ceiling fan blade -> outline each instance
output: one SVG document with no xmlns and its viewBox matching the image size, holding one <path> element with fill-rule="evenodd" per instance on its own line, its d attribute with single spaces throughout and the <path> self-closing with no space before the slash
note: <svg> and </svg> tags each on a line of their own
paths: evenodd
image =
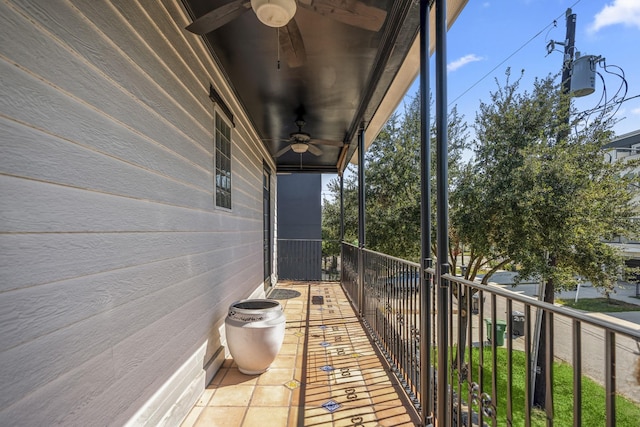
<svg viewBox="0 0 640 427">
<path fill-rule="evenodd" d="M 220 0 L 212 2 L 215 7 L 210 11 L 196 19 L 185 29 L 198 35 L 204 35 L 226 24 L 251 9 L 251 4 L 249 0 Z"/>
<path fill-rule="evenodd" d="M 343 147 L 344 143 L 339 141 L 325 140 L 311 139 L 308 144 L 325 145 L 326 145 L 338 147 Z"/>
<path fill-rule="evenodd" d="M 306 63 L 306 52 L 299 28 L 294 18 L 290 20 L 287 25 L 279 28 L 279 40 L 283 55 L 285 58 L 289 67 L 292 68 L 300 67 Z"/>
<path fill-rule="evenodd" d="M 316 12 L 322 15 L 349 25 L 375 32 L 380 30 L 385 21 L 387 13 L 385 10 L 367 5 L 361 1 L 355 0 L 315 0 L 311 2 L 307 0 L 298 1 L 300 6 Z"/>
<path fill-rule="evenodd" d="M 308 144 L 308 151 L 314 155 L 316 156 L 320 156 L 322 153 L 322 151 L 318 148 L 312 145 Z"/>
<path fill-rule="evenodd" d="M 292 148 L 290 147 L 292 146 L 288 145 L 287 146 L 275 153 L 273 157 L 275 158 L 279 157 L 284 154 Z"/>
</svg>

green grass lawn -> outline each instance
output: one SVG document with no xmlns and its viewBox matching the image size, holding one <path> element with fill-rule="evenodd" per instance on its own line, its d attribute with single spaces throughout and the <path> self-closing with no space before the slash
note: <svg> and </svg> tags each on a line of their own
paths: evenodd
<svg viewBox="0 0 640 427">
<path fill-rule="evenodd" d="M 573 426 L 573 368 L 567 364 L 561 363 L 554 363 L 553 371 L 554 375 L 553 393 L 554 405 L 554 415 L 553 420 L 554 426 Z M 606 421 L 605 391 L 603 387 L 591 380 L 583 376 L 582 385 L 582 426 L 604 426 Z M 524 352 L 512 351 L 513 369 L 512 396 L 513 426 L 524 426 L 525 402 L 525 371 L 526 361 Z M 507 404 L 506 400 L 507 380 L 507 349 L 498 347 L 497 352 L 498 368 L 497 425 L 502 426 L 508 425 L 506 419 Z M 621 396 L 616 396 L 616 425 L 621 427 L 625 426 L 634 427 L 640 426 L 640 406 Z M 491 394 L 491 349 L 484 349 L 484 392 Z M 544 411 L 534 410 L 532 417 L 532 426 L 546 426 Z M 478 374 L 478 349 L 473 349 L 473 379 L 477 382 Z M 466 382 L 461 393 L 463 400 L 467 401 Z M 474 411 L 478 412 L 478 407 L 474 405 Z M 490 421 L 485 418 L 485 422 L 491 425 Z"/>
<path fill-rule="evenodd" d="M 555 301 L 565 306 L 581 310 L 592 312 L 613 312 L 636 311 L 640 311 L 640 305 L 632 304 L 622 301 L 613 299 L 601 298 L 589 298 L 587 299 L 579 299 L 577 303 L 572 299 L 559 299 Z"/>
</svg>

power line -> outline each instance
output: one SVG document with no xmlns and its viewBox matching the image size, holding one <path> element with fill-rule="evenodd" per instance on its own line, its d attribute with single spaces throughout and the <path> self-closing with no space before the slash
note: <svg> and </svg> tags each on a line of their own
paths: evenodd
<svg viewBox="0 0 640 427">
<path fill-rule="evenodd" d="M 450 107 L 459 99 L 466 94 L 486 78 L 491 75 L 494 71 L 500 67 L 506 62 L 520 51 L 535 39 L 541 35 L 544 31 L 553 26 L 556 26 L 557 20 L 563 17 L 565 13 L 564 12 L 558 16 L 558 17 L 548 24 L 532 37 L 528 40 L 496 66 L 484 75 L 477 81 L 447 105 Z M 572 8 L 576 5 L 582 1 L 578 0 L 569 7 Z"/>
</svg>

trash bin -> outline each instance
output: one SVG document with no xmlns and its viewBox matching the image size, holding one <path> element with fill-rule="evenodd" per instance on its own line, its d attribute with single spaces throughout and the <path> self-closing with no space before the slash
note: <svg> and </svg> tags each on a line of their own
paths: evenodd
<svg viewBox="0 0 640 427">
<path fill-rule="evenodd" d="M 525 320 L 524 313 L 519 311 L 513 311 L 512 314 L 511 335 L 516 336 L 524 336 L 525 331 L 524 326 Z"/>
<path fill-rule="evenodd" d="M 496 320 L 496 346 L 504 346 L 504 337 L 506 329 L 506 321 L 502 320 Z M 487 337 L 488 341 L 492 341 L 492 331 L 493 333 L 492 320 L 490 319 L 485 319 L 487 330 Z"/>
</svg>

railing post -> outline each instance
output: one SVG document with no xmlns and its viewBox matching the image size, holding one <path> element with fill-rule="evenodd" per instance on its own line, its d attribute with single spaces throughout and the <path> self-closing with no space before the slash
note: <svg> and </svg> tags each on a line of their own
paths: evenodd
<svg viewBox="0 0 640 427">
<path fill-rule="evenodd" d="M 574 414 L 574 427 L 578 427 L 582 425 L 582 344 L 581 322 L 574 319 L 572 331 L 573 331 L 573 391 L 574 398 L 573 400 Z"/>
<path fill-rule="evenodd" d="M 605 330 L 605 337 L 604 341 L 605 351 L 605 381 L 606 421 L 607 427 L 612 427 L 616 425 L 616 411 L 615 413 L 616 404 L 615 400 L 616 396 L 616 358 L 615 354 L 616 350 L 615 341 L 615 333 L 609 330 Z"/>
<path fill-rule="evenodd" d="M 442 279 L 442 276 L 449 273 L 448 256 L 448 145 L 447 131 L 448 127 L 447 118 L 447 78 L 446 35 L 447 28 L 446 13 L 446 0 L 435 0 L 435 23 L 436 83 L 437 175 L 437 263 L 436 279 L 438 286 L 437 310 L 438 328 L 438 367 L 437 390 L 437 424 L 441 427 L 449 426 L 449 399 L 448 376 L 449 371 L 448 350 L 448 315 L 448 302 L 450 291 L 448 281 Z"/>
<path fill-rule="evenodd" d="M 430 280 L 428 279 L 426 270 L 432 267 L 431 250 L 431 202 L 430 198 L 431 188 L 430 182 L 431 178 L 430 121 L 429 82 L 429 6 L 430 0 L 421 0 L 420 7 L 420 95 L 421 117 L 421 264 L 420 287 L 420 322 L 419 327 L 420 335 L 419 339 L 420 349 L 420 378 L 421 420 L 424 426 L 431 424 L 433 415 L 433 399 L 432 390 L 433 382 L 431 356 L 429 339 L 432 327 L 430 319 L 429 308 L 431 304 Z"/>
<path fill-rule="evenodd" d="M 449 266 L 446 262 L 442 264 L 438 263 L 436 271 L 437 295 L 437 350 L 438 371 L 437 378 L 437 396 L 436 400 L 437 404 L 436 410 L 437 426 L 449 426 L 449 395 L 448 376 L 449 374 L 448 337 L 449 332 L 448 311 L 449 282 L 441 277 L 448 273 Z"/>
</svg>

